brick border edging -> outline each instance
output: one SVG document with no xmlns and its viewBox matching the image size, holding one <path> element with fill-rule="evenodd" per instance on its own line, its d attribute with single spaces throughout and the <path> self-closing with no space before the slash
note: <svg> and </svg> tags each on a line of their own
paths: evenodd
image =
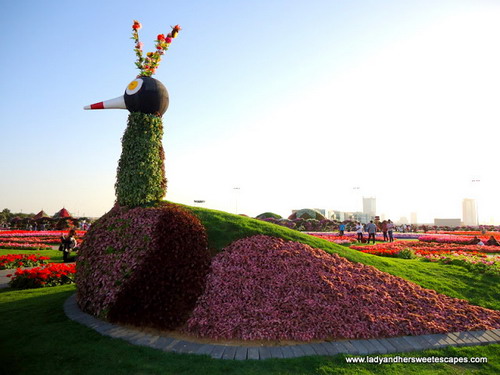
<svg viewBox="0 0 500 375">
<path fill-rule="evenodd" d="M 478 331 L 458 332 L 443 334 L 432 334 L 417 336 L 407 336 L 377 339 L 346 340 L 317 343 L 280 346 L 239 346 L 212 344 L 204 344 L 186 341 L 165 336 L 150 334 L 101 321 L 90 315 L 81 311 L 76 301 L 76 294 L 72 294 L 64 303 L 64 311 L 67 317 L 96 331 L 103 335 L 124 340 L 136 345 L 146 346 L 168 352 L 208 355 L 216 359 L 244 360 L 248 359 L 257 360 L 272 358 L 293 358 L 312 355 L 335 355 L 340 353 L 354 355 L 385 354 L 443 348 L 449 346 L 470 346 L 500 343 L 500 329 Z"/>
</svg>

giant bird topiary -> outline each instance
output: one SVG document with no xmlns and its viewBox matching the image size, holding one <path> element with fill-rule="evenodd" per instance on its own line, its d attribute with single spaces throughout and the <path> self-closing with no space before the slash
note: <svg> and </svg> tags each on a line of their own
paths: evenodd
<svg viewBox="0 0 500 375">
<path fill-rule="evenodd" d="M 127 127 L 122 139 L 122 151 L 118 167 L 115 187 L 116 205 L 93 225 L 80 249 L 77 265 L 77 299 L 81 308 L 89 313 L 114 322 L 165 329 L 171 329 L 183 324 L 203 291 L 210 261 L 205 228 L 195 216 L 175 204 L 168 204 L 161 201 L 166 193 L 166 181 L 164 167 L 164 151 L 162 145 L 163 128 L 162 117 L 168 108 L 169 98 L 167 90 L 161 82 L 151 77 L 155 72 L 163 55 L 181 29 L 177 24 L 168 35 L 159 34 L 156 41 L 156 50 L 143 57 L 142 46 L 138 34 L 141 24 L 134 20 L 132 31 L 137 59 L 136 65 L 141 72 L 126 88 L 125 93 L 120 97 L 86 106 L 85 109 L 126 109 L 130 111 Z"/>
</svg>

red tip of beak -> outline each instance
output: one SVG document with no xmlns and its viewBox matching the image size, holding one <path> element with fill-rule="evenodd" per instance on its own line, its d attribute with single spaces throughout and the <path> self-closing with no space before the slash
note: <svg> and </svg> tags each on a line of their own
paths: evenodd
<svg viewBox="0 0 500 375">
<path fill-rule="evenodd" d="M 104 102 L 101 102 L 97 103 L 90 105 L 90 109 L 104 109 Z"/>
</svg>

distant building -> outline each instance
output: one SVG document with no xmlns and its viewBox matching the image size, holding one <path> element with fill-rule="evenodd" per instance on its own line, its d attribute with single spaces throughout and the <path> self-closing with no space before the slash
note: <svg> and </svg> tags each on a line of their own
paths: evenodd
<svg viewBox="0 0 500 375">
<path fill-rule="evenodd" d="M 355 213 L 350 213 L 350 215 L 349 219 L 353 220 L 354 221 L 358 221 L 365 224 L 366 223 L 370 222 L 374 217 L 374 215 L 372 216 L 363 212 L 353 212 Z"/>
<path fill-rule="evenodd" d="M 70 214 L 68 210 L 63 207 L 63 208 L 54 214 L 53 218 L 57 219 L 66 218 L 72 218 L 72 215 Z"/>
<path fill-rule="evenodd" d="M 435 218 L 434 221 L 434 225 L 437 226 L 460 227 L 462 224 L 461 219 L 445 219 Z"/>
<path fill-rule="evenodd" d="M 367 198 L 363 197 L 363 213 L 373 218 L 376 214 L 376 198 L 371 197 Z"/>
<path fill-rule="evenodd" d="M 333 220 L 344 221 L 348 219 L 348 218 L 345 212 L 339 211 L 333 210 L 335 211 L 330 211 L 330 219 Z"/>
<path fill-rule="evenodd" d="M 416 225 L 418 223 L 417 218 L 417 214 L 416 212 L 412 212 L 411 214 L 410 212 L 410 224 Z"/>
<path fill-rule="evenodd" d="M 467 199 L 463 199 L 462 205 L 462 209 L 463 225 L 470 226 L 474 226 L 478 225 L 477 209 L 475 200 L 466 198 Z"/>
</svg>

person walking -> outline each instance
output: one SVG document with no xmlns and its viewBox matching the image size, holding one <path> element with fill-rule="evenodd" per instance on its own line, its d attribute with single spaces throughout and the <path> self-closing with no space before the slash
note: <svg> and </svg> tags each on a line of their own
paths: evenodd
<svg viewBox="0 0 500 375">
<path fill-rule="evenodd" d="M 346 225 L 343 223 L 342 222 L 339 226 L 339 236 L 344 236 L 344 233 Z"/>
<path fill-rule="evenodd" d="M 63 251 L 63 259 L 64 263 L 68 262 L 71 260 L 69 256 L 71 252 L 71 250 L 75 250 L 77 246 L 77 242 L 75 236 L 76 236 L 76 232 L 73 228 L 67 233 L 69 234 L 61 236 L 61 239 L 60 250 Z"/>
<path fill-rule="evenodd" d="M 387 221 L 385 220 L 383 220 L 381 224 L 381 228 L 383 235 L 384 240 L 385 242 L 388 241 L 388 236 Z"/>
<path fill-rule="evenodd" d="M 366 225 L 366 230 L 368 233 L 368 238 L 367 243 L 371 242 L 370 241 L 370 239 L 373 239 L 373 244 L 375 244 L 375 237 L 377 229 L 376 225 L 373 222 L 373 220 L 370 220 L 370 223 Z"/>
<path fill-rule="evenodd" d="M 393 235 L 394 227 L 395 227 L 393 222 L 389 219 L 387 223 L 387 232 L 389 240 L 389 242 L 393 242 L 394 240 Z"/>
<path fill-rule="evenodd" d="M 358 221 L 356 225 L 357 241 L 359 242 L 363 242 L 363 225 L 359 222 Z"/>
</svg>

